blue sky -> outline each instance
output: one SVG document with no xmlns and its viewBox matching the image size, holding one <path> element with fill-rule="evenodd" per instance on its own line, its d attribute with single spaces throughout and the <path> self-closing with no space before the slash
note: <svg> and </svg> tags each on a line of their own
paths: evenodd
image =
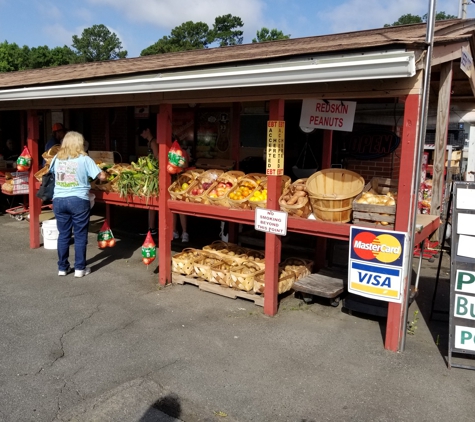
<svg viewBox="0 0 475 422">
<path fill-rule="evenodd" d="M 187 21 L 204 22 L 211 26 L 216 16 L 230 14 L 241 17 L 244 23 L 244 43 L 250 43 L 257 30 L 263 27 L 279 29 L 293 38 L 376 28 L 395 21 L 402 15 L 409 13 L 421 16 L 428 12 L 429 0 L 218 0 L 4 0 L 0 0 L 0 42 L 6 41 L 23 46 L 36 47 L 42 45 L 53 47 L 66 45 L 71 46 L 73 35 L 80 35 L 84 29 L 95 24 L 103 24 L 118 35 L 124 48 L 128 51 L 128 57 L 138 57 L 141 51 L 165 35 L 169 35 L 173 28 Z M 460 0 L 437 0 L 437 10 L 458 16 Z M 467 17 L 475 18 L 475 4 L 470 4 L 467 9 Z"/>
</svg>

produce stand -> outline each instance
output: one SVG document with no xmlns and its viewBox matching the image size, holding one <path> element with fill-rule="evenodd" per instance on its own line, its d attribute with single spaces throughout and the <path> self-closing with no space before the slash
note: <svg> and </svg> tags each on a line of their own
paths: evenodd
<svg viewBox="0 0 475 422">
<path fill-rule="evenodd" d="M 224 103 L 229 111 L 229 137 L 222 145 L 230 144 L 230 159 L 239 164 L 241 147 L 240 126 L 243 103 L 263 102 L 268 112 L 268 120 L 286 122 L 285 106 L 307 98 L 316 98 L 325 100 L 385 103 L 402 105 L 402 112 L 396 129 L 402 141 L 398 151 L 399 165 L 384 176 L 397 180 L 398 199 L 394 220 L 394 230 L 408 233 L 417 245 L 439 227 L 439 218 L 434 215 L 419 221 L 417 233 L 412 233 L 414 199 L 412 189 L 415 159 L 419 145 L 417 130 L 420 116 L 422 62 L 420 58 L 425 52 L 425 25 L 413 25 L 402 28 L 393 27 L 354 33 L 349 44 L 348 34 L 285 40 L 274 43 L 260 43 L 153 57 L 115 61 L 100 64 L 79 64 L 69 72 L 52 68 L 0 76 L 0 110 L 26 110 L 28 147 L 33 157 L 39 156 L 39 110 L 88 108 L 103 111 L 105 117 L 97 137 L 104 140 L 99 149 L 110 150 L 113 143 L 110 112 L 119 107 L 150 105 L 157 108 L 157 133 L 159 172 L 159 194 L 157 198 L 123 198 L 115 192 L 94 191 L 96 201 L 106 203 L 106 218 L 110 217 L 110 205 L 159 210 L 159 283 L 166 286 L 176 278 L 171 269 L 172 218 L 174 213 L 229 222 L 234 225 L 229 235 L 237 238 L 236 225 L 254 226 L 255 211 L 247 209 L 234 209 L 220 206 L 175 200 L 170 195 L 171 176 L 166 171 L 168 154 L 171 144 L 173 115 L 177 107 L 218 107 Z M 326 239 L 349 240 L 351 222 L 345 223 L 306 219 L 288 216 L 287 231 L 316 237 L 315 271 L 325 267 Z M 439 64 L 460 59 L 459 49 L 463 46 L 469 49 L 475 22 L 467 19 L 462 26 L 457 21 L 439 22 L 435 25 L 441 32 L 433 65 L 435 73 Z M 276 315 L 278 308 L 278 283 L 282 244 L 281 236 L 271 233 L 265 233 L 265 291 L 263 302 L 265 315 Z M 403 303 L 389 303 L 385 347 L 390 350 L 400 350 L 405 323 L 403 310 L 407 302 L 404 296 Z M 29 180 L 31 213 L 30 246 L 34 249 L 40 245 L 38 216 L 42 205 L 34 195 L 38 185 L 32 176 L 40 169 L 34 160 Z M 266 209 L 278 212 L 282 183 L 282 175 L 268 175 Z M 323 129 L 321 149 L 321 169 L 332 167 L 335 132 L 331 129 Z M 381 161 L 379 168 L 367 165 L 359 171 L 363 172 L 388 170 L 390 163 Z M 464 80 L 463 93 L 474 97 L 469 82 Z M 40 75 L 52 83 L 38 83 Z M 376 175 L 365 176 L 366 183 Z M 288 144 L 292 149 L 292 138 L 287 138 Z M 404 284 L 411 283 L 406 274 Z M 448 105 L 440 112 L 448 112 Z M 391 115 L 392 124 L 397 120 Z"/>
</svg>

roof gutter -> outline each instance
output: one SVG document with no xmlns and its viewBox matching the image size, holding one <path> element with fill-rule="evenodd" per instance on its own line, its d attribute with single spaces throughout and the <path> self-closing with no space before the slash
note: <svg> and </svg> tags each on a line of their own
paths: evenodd
<svg viewBox="0 0 475 422">
<path fill-rule="evenodd" d="M 194 71 L 162 73 L 134 79 L 119 79 L 97 82 L 84 82 L 72 84 L 21 88 L 0 90 L 0 101 L 25 100 L 128 94 L 233 88 L 310 83 L 413 77 L 416 71 L 414 53 L 403 51 L 372 54 L 335 57 L 315 58 L 291 62 L 270 63 L 265 65 L 250 65 Z"/>
</svg>

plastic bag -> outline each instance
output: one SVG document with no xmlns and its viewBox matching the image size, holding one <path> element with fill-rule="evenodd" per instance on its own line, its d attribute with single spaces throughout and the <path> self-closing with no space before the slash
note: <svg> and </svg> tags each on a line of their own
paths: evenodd
<svg viewBox="0 0 475 422">
<path fill-rule="evenodd" d="M 142 246 L 142 260 L 144 264 L 148 266 L 149 264 L 155 260 L 156 256 L 156 245 L 151 235 L 150 231 L 148 231 L 146 238 Z"/>
<path fill-rule="evenodd" d="M 98 246 L 101 250 L 107 247 L 111 247 L 115 246 L 116 242 L 116 241 L 112 232 L 107 222 L 105 221 L 102 226 L 97 235 Z"/>
<path fill-rule="evenodd" d="M 31 165 L 32 158 L 27 146 L 25 146 L 20 156 L 18 157 L 17 162 L 17 170 L 21 172 L 22 171 L 28 171 Z"/>
<path fill-rule="evenodd" d="M 177 141 L 175 140 L 172 145 L 169 151 L 168 156 L 168 162 L 173 165 L 182 169 L 187 167 L 188 165 L 188 161 L 187 154 L 181 147 Z"/>
</svg>

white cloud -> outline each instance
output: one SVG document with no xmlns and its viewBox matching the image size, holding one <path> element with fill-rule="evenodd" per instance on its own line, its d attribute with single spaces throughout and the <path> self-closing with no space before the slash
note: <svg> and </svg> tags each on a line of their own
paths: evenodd
<svg viewBox="0 0 475 422">
<path fill-rule="evenodd" d="M 70 46 L 72 42 L 72 36 L 81 32 L 82 32 L 83 28 L 78 31 L 78 29 L 74 30 L 66 29 L 66 27 L 59 23 L 48 25 L 43 27 L 43 31 L 48 37 L 53 42 L 48 44 L 51 46 L 61 46 L 66 45 Z"/>
<path fill-rule="evenodd" d="M 48 21 L 53 22 L 61 20 L 63 17 L 63 15 L 60 9 L 51 2 L 36 2 L 36 7 L 38 11 L 43 18 Z"/>
</svg>

